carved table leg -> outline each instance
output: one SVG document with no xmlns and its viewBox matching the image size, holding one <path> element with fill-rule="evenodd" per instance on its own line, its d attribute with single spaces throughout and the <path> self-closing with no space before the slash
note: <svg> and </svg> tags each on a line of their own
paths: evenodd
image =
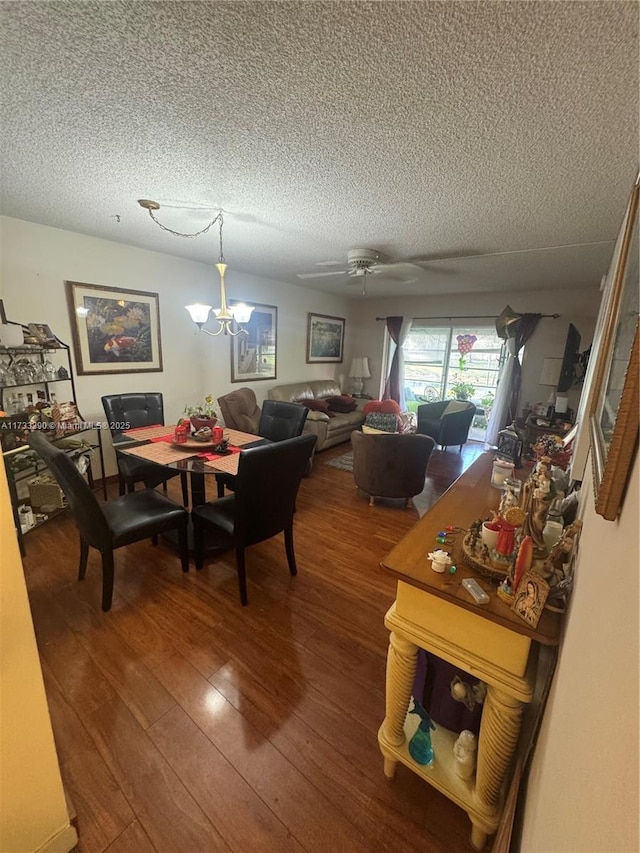
<svg viewBox="0 0 640 853">
<path fill-rule="evenodd" d="M 489 818 L 495 818 L 498 809 L 500 792 L 518 741 L 524 703 L 489 684 L 483 710 L 479 738 L 476 776 L 475 799 L 478 810 Z M 476 824 L 473 828 L 471 842 L 476 849 L 481 849 L 487 836 L 480 826 Z"/>
<path fill-rule="evenodd" d="M 386 685 L 386 715 L 378 734 L 379 744 L 384 757 L 384 772 L 388 779 L 393 778 L 397 762 L 390 753 L 385 750 L 385 746 L 398 747 L 405 743 L 404 724 L 413 686 L 417 664 L 418 646 L 393 631 L 390 635 L 390 641 L 387 660 Z"/>
</svg>

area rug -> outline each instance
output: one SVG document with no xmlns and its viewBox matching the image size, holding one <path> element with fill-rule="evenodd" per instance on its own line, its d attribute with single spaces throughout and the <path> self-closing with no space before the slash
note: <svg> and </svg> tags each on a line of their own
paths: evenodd
<svg viewBox="0 0 640 853">
<path fill-rule="evenodd" d="M 353 471 L 353 453 L 350 452 L 335 458 L 326 463 L 327 465 L 344 471 L 351 472 Z"/>
<path fill-rule="evenodd" d="M 435 489 L 432 481 L 427 476 L 423 491 L 412 498 L 413 504 L 419 516 L 422 517 L 436 502 L 441 497 L 441 493 Z M 335 458 L 325 464 L 338 469 L 349 472 L 353 472 L 353 453 L 350 452 Z"/>
</svg>

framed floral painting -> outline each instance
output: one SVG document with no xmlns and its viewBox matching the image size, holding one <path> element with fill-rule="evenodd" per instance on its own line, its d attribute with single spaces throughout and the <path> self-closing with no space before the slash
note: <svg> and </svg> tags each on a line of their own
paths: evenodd
<svg viewBox="0 0 640 853">
<path fill-rule="evenodd" d="M 77 374 L 88 375 L 140 372 L 158 372 L 163 370 L 162 358 L 159 307 L 158 293 L 152 293 L 67 281 L 66 286 Z"/>
</svg>

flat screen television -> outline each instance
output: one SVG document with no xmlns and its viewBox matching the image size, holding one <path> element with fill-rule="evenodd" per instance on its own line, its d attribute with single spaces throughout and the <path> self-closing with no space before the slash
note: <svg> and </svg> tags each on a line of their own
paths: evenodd
<svg viewBox="0 0 640 853">
<path fill-rule="evenodd" d="M 563 393 L 569 391 L 576 379 L 576 368 L 580 360 L 580 353 L 579 349 L 581 340 L 580 334 L 574 325 L 571 322 L 569 325 L 557 388 L 558 393 Z"/>
</svg>

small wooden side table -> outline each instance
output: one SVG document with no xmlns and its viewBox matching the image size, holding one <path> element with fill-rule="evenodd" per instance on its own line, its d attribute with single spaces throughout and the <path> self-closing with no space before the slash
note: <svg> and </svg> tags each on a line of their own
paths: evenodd
<svg viewBox="0 0 640 853">
<path fill-rule="evenodd" d="M 436 547 L 435 535 L 449 524 L 464 527 L 498 505 L 500 492 L 489 485 L 493 454 L 483 454 L 420 520 L 383 561 L 381 566 L 398 578 L 397 596 L 384 621 L 391 633 L 387 662 L 385 718 L 377 735 L 386 777 L 392 779 L 399 761 L 466 811 L 472 823 L 471 844 L 480 851 L 488 835 L 496 831 L 502 812 L 505 783 L 519 736 L 524 705 L 532 700 L 539 644 L 558 645 L 561 625 L 559 614 L 545 610 L 535 630 L 513 613 L 495 594 L 495 582 L 477 575 L 459 560 L 462 532 L 451 552 L 458 565 L 455 575 L 434 573 L 426 554 Z M 458 734 L 438 726 L 431 736 L 436 760 L 430 768 L 416 763 L 408 751 L 408 744 L 419 722 L 417 715 L 408 713 L 419 649 L 425 649 L 487 683 L 479 737 L 475 778 L 464 780 L 456 775 L 453 746 Z M 489 604 L 476 605 L 461 584 L 464 577 L 475 577 L 490 596 Z"/>
</svg>

